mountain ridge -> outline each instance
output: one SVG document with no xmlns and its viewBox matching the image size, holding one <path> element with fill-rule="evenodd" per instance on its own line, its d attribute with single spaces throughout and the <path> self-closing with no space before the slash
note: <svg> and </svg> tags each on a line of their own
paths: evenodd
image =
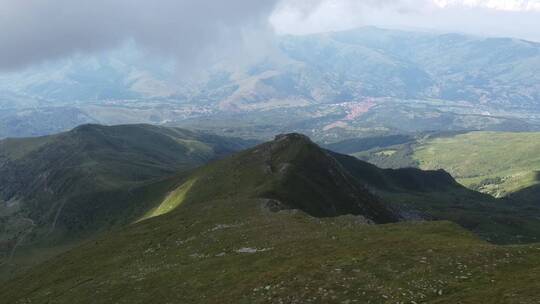
<svg viewBox="0 0 540 304">
<path fill-rule="evenodd" d="M 58 132 L 83 123 L 120 124 L 141 122 L 182 126 L 188 128 L 201 127 L 208 130 L 242 133 L 246 127 L 253 127 L 248 136 L 262 135 L 254 130 L 270 125 L 271 130 L 261 136 L 268 139 L 275 133 L 293 131 L 306 133 L 317 140 L 332 141 L 368 134 L 395 134 L 412 132 L 466 130 L 540 130 L 539 112 L 540 80 L 536 72 L 540 66 L 540 44 L 510 39 L 365 28 L 355 30 L 303 36 L 282 36 L 277 38 L 275 52 L 244 68 L 224 62 L 203 71 L 204 76 L 189 82 L 178 82 L 171 64 L 147 59 L 132 45 L 90 58 L 80 56 L 69 61 L 50 63 L 32 70 L 0 76 L 0 137 L 37 135 Z M 62 75 L 52 82 L 49 75 L 54 72 Z M 123 64 L 115 66 L 110 62 L 115 60 Z M 215 127 L 227 121 L 225 128 Z M 149 96 L 143 92 L 157 91 Z"/>
<path fill-rule="evenodd" d="M 145 303 L 149 302 L 216 303 L 268 303 L 341 302 L 359 299 L 375 302 L 406 302 L 471 303 L 504 299 L 508 303 L 530 303 L 538 289 L 538 281 L 533 279 L 538 273 L 538 244 L 501 246 L 487 243 L 472 233 L 452 223 L 418 217 L 420 221 L 391 223 L 373 215 L 373 208 L 356 209 L 359 203 L 397 214 L 394 208 L 386 209 L 387 203 L 400 206 L 400 213 L 420 207 L 422 198 L 436 207 L 424 210 L 436 218 L 452 215 L 456 196 L 462 198 L 463 213 L 474 218 L 478 205 L 467 205 L 484 196 L 465 190 L 443 171 L 432 171 L 425 174 L 419 170 L 383 170 L 350 157 L 323 150 L 304 136 L 292 134 L 279 136 L 274 140 L 214 162 L 173 178 L 165 192 L 168 196 L 155 201 L 157 209 L 147 218 L 91 240 L 41 264 L 1 286 L 0 291 L 6 300 L 14 303 L 53 301 L 57 303 Z M 422 190 L 405 192 L 419 183 L 425 183 Z M 487 200 L 486 207 L 501 208 L 495 202 Z M 329 193 L 341 200 L 332 202 L 326 199 Z M 411 184 L 409 180 L 414 175 L 422 175 Z M 489 223 L 496 233 L 505 225 L 495 227 Z M 405 195 L 405 204 L 396 199 Z"/>
<path fill-rule="evenodd" d="M 201 132 L 147 125 L 127 125 L 117 126 L 83 125 L 65 133 L 44 137 L 20 139 L 8 139 L 0 141 L 0 228 L 1 258 L 10 260 L 15 247 L 55 247 L 74 242 L 105 231 L 128 224 L 138 218 L 151 207 L 154 200 L 159 200 L 174 184 L 170 177 L 187 172 L 214 159 L 220 158 L 253 145 L 253 141 L 221 137 Z"/>
</svg>

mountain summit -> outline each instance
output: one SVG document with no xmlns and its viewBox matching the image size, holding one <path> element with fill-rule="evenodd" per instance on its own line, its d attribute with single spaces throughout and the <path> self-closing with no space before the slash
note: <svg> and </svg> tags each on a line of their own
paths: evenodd
<svg viewBox="0 0 540 304">
<path fill-rule="evenodd" d="M 348 214 L 360 215 L 376 223 L 386 223 L 398 221 L 399 216 L 386 205 L 368 191 L 362 184 L 349 174 L 331 154 L 319 147 L 306 136 L 297 134 L 278 135 L 273 141 L 258 146 L 208 166 L 196 173 L 197 179 L 211 181 L 212 187 L 202 191 L 196 183 L 191 191 L 205 193 L 204 197 L 197 196 L 198 202 L 208 200 L 227 197 L 237 197 L 267 199 L 271 200 L 274 208 L 297 209 L 316 217 L 330 217 Z M 207 183 L 199 183 L 206 187 Z"/>
</svg>

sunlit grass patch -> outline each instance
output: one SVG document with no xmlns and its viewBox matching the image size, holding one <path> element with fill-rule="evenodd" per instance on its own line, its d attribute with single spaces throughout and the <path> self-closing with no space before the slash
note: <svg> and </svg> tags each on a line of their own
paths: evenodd
<svg viewBox="0 0 540 304">
<path fill-rule="evenodd" d="M 188 180 L 175 190 L 170 193 L 159 205 L 148 212 L 140 219 L 137 222 L 169 213 L 178 207 L 183 203 L 185 199 L 187 194 L 196 182 L 198 180 L 195 178 Z"/>
</svg>

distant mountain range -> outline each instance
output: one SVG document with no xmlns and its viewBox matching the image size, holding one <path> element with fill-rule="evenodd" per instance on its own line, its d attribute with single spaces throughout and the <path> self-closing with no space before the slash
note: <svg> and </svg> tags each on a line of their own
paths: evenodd
<svg viewBox="0 0 540 304">
<path fill-rule="evenodd" d="M 278 131 L 299 131 L 328 142 L 364 134 L 370 135 L 435 130 L 523 130 L 538 129 L 540 116 L 540 44 L 517 39 L 476 37 L 457 34 L 441 34 L 387 30 L 369 27 L 350 31 L 300 36 L 281 36 L 276 42 L 277 51 L 254 64 L 238 66 L 224 62 L 202 71 L 198 77 L 179 77 L 172 62 L 155 58 L 148 59 L 131 44 L 110 53 L 91 56 L 80 55 L 65 61 L 49 63 L 20 72 L 0 74 L 0 137 L 37 135 L 60 131 L 84 123 L 141 123 L 173 124 L 241 135 L 261 135 L 260 131 L 270 127 Z M 232 119 L 236 125 L 222 126 Z M 264 134 L 268 138 L 272 131 Z"/>
</svg>

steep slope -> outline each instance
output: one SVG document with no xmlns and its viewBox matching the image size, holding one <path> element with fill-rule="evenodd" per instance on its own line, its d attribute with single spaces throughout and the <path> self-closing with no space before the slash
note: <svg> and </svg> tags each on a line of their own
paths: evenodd
<svg viewBox="0 0 540 304">
<path fill-rule="evenodd" d="M 252 142 L 177 129 L 144 125 L 130 125 L 110 127 L 95 125 L 83 125 L 69 132 L 46 137 L 22 139 L 7 139 L 0 142 L 0 248 L 4 258 L 11 259 L 14 248 L 26 244 L 30 244 L 49 247 L 53 244 L 60 244 L 131 222 L 146 212 L 149 207 L 146 194 L 150 190 L 162 193 L 167 191 L 168 180 L 155 184 L 159 180 L 183 172 L 250 146 Z"/>
<path fill-rule="evenodd" d="M 431 171 L 424 171 L 415 168 L 393 169 L 381 169 L 375 166 L 352 157 L 338 154 L 333 154 L 338 161 L 347 169 L 349 173 L 360 181 L 383 200 L 387 202 L 391 202 L 394 208 L 402 210 L 402 214 L 415 218 L 440 219 L 453 221 L 474 232 L 484 239 L 497 243 L 522 243 L 537 242 L 540 238 L 540 208 L 523 202 L 513 204 L 508 200 L 496 199 L 488 195 L 473 191 L 464 187 L 455 181 L 452 176 L 443 170 Z"/>
<path fill-rule="evenodd" d="M 540 272 L 537 245 L 504 247 L 487 244 L 456 225 L 446 222 L 405 222 L 382 225 L 368 225 L 372 222 L 384 223 L 396 220 L 402 216 L 367 190 L 363 183 L 375 184 L 381 189 L 428 193 L 456 190 L 458 186 L 445 172 L 399 171 L 384 171 L 354 159 L 320 149 L 303 135 L 290 134 L 195 170 L 190 175 L 171 178 L 177 186 L 139 222 L 87 243 L 41 265 L 0 287 L 4 300 L 10 303 L 149 303 L 378 303 L 476 303 L 480 302 L 535 303 L 540 297 L 538 292 Z"/>
<path fill-rule="evenodd" d="M 274 141 L 264 144 L 203 168 L 191 175 L 182 188 L 182 202 L 203 202 L 217 199 L 238 198 L 248 198 L 269 199 L 274 208 L 299 209 L 312 216 L 323 217 L 348 214 L 361 215 L 376 223 L 386 223 L 402 219 L 422 220 L 427 219 L 450 220 L 474 232 L 486 240 L 499 243 L 524 243 L 537 241 L 540 236 L 540 223 L 537 218 L 540 214 L 540 210 L 525 206 L 514 206 L 508 203 L 468 189 L 456 182 L 451 175 L 442 170 L 434 171 L 424 171 L 412 168 L 394 170 L 382 169 L 352 157 L 324 150 L 302 135 L 290 134 L 276 137 Z"/>
<path fill-rule="evenodd" d="M 271 209 L 297 209 L 315 217 L 329 217 L 348 214 L 360 215 L 376 223 L 396 222 L 400 217 L 356 180 L 328 153 L 320 148 L 305 136 L 298 134 L 280 135 L 273 141 L 263 144 L 197 170 L 188 178 L 186 184 L 191 180 L 189 191 L 182 197 L 185 203 L 191 202 L 195 204 L 218 199 L 236 198 L 267 199 Z"/>
</svg>

